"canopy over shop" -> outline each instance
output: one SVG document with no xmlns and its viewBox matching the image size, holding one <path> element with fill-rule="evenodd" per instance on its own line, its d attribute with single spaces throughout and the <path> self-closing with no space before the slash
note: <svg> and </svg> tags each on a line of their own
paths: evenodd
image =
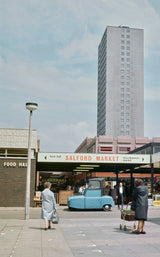
<svg viewBox="0 0 160 257">
<path fill-rule="evenodd" d="M 160 170 L 159 165 L 154 167 L 152 160 L 155 159 L 149 154 L 95 154 L 83 153 L 85 154 L 79 153 L 45 153 L 39 152 L 37 159 L 37 171 L 44 174 L 48 172 L 61 172 L 70 173 L 73 178 L 73 174 L 77 174 L 81 173 L 86 174 L 102 173 L 103 172 L 108 173 L 108 178 L 111 173 L 116 174 L 116 181 L 118 181 L 120 174 L 129 174 L 131 181 L 131 186 L 132 184 L 134 173 L 139 177 L 143 174 L 151 177 L 151 190 L 153 194 L 154 173 L 160 174 Z"/>
</svg>

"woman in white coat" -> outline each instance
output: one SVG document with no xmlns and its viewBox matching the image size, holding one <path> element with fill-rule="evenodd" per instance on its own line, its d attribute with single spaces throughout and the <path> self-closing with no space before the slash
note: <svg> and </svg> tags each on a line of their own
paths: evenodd
<svg viewBox="0 0 160 257">
<path fill-rule="evenodd" d="M 50 229 L 51 229 L 51 222 L 53 214 L 53 210 L 55 210 L 57 209 L 54 194 L 50 189 L 51 187 L 51 183 L 49 182 L 45 182 L 44 185 L 44 190 L 42 192 L 42 214 L 41 216 L 43 220 L 44 218 L 45 226 L 45 230 Z"/>
</svg>

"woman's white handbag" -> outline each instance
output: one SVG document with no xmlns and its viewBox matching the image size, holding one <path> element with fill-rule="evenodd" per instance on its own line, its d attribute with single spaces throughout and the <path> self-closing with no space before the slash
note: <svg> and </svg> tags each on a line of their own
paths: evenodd
<svg viewBox="0 0 160 257">
<path fill-rule="evenodd" d="M 53 225 L 54 224 L 58 224 L 59 222 L 59 218 L 58 214 L 56 210 L 53 211 L 52 220 Z"/>
</svg>

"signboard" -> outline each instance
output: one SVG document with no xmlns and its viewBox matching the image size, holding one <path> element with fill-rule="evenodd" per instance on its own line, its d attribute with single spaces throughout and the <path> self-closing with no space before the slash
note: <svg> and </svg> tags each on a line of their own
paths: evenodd
<svg viewBox="0 0 160 257">
<path fill-rule="evenodd" d="M 140 164 L 150 164 L 150 155 L 142 155 L 134 154 L 136 155 L 126 154 L 100 154 L 72 153 L 38 153 L 38 162 L 54 162 L 73 163 L 77 163 L 75 162 L 82 163 L 114 163 Z"/>
<path fill-rule="evenodd" d="M 160 162 L 160 152 L 153 154 L 152 157 L 152 163 L 155 163 Z"/>
</svg>

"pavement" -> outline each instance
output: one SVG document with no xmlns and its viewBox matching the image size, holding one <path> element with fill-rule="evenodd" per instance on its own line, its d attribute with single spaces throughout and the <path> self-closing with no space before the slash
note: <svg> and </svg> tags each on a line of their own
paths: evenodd
<svg viewBox="0 0 160 257">
<path fill-rule="evenodd" d="M 120 226 L 123 222 L 120 217 L 120 211 L 115 207 L 110 212 L 98 211 L 69 211 L 66 206 L 58 206 L 58 211 L 60 218 L 59 224 L 52 225 L 52 229 L 45 231 L 44 228 L 44 222 L 40 219 L 41 208 L 30 208 L 30 220 L 24 220 L 24 208 L 0 208 L 0 257 L 66 257 L 81 257 L 79 256 L 88 257 L 105 257 L 117 257 L 121 256 L 126 257 L 156 257 L 160 256 L 160 206 L 149 206 L 148 219 L 146 223 L 146 235 L 137 235 L 132 233 L 134 222 L 126 222 L 127 230 L 120 230 Z"/>
</svg>

